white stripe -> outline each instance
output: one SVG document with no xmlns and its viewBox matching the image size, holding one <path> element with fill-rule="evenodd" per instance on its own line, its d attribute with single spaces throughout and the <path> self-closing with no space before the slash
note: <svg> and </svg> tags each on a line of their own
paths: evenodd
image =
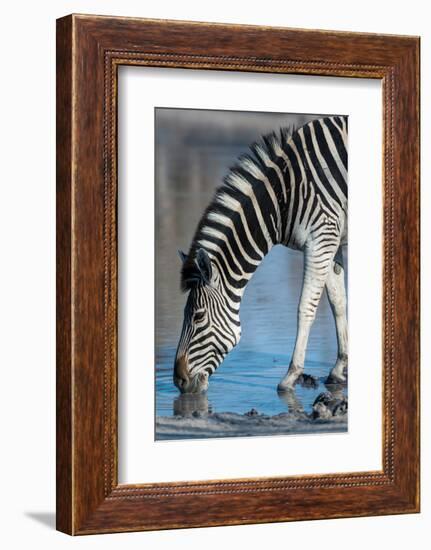
<svg viewBox="0 0 431 550">
<path fill-rule="evenodd" d="M 263 258 L 263 254 L 262 252 L 256 243 L 250 231 L 247 220 L 244 214 L 242 206 L 240 202 L 226 193 L 222 195 L 219 195 L 217 201 L 222 205 L 230 210 L 239 214 L 245 232 L 248 239 L 256 254 L 261 258 Z"/>
<path fill-rule="evenodd" d="M 344 117 L 340 117 L 341 121 L 341 127 L 338 125 L 333 117 L 330 117 L 330 119 L 338 129 L 340 133 L 342 139 L 347 151 L 347 131 L 346 122 Z"/>
<path fill-rule="evenodd" d="M 264 163 L 268 168 L 273 168 L 277 174 L 282 188 L 284 200 L 286 203 L 287 197 L 286 187 L 285 183 L 284 178 L 280 169 L 277 164 L 272 161 L 267 153 L 260 146 L 256 146 L 256 151 Z M 282 150 L 279 146 L 277 142 L 274 142 L 273 145 L 274 152 L 277 156 L 281 157 Z"/>
<path fill-rule="evenodd" d="M 258 220 L 261 229 L 268 246 L 268 251 L 272 248 L 273 244 L 269 234 L 268 229 L 264 221 L 260 206 L 256 198 L 252 185 L 243 177 L 238 174 L 231 173 L 228 177 L 228 182 L 239 190 L 244 194 L 249 197 L 252 202 L 254 210 Z"/>
<path fill-rule="evenodd" d="M 318 159 L 320 163 L 321 167 L 325 174 L 328 180 L 342 204 L 346 203 L 346 198 L 339 186 L 324 158 L 320 150 L 317 138 L 316 137 L 314 124 L 309 124 L 310 132 L 315 152 Z"/>
<path fill-rule="evenodd" d="M 209 226 L 204 226 L 201 231 L 207 235 L 212 236 L 225 242 L 230 254 L 233 261 L 239 270 L 243 274 L 243 278 L 249 279 L 252 274 L 244 272 L 244 271 L 241 265 L 238 261 L 231 247 L 229 240 L 226 235 L 217 229 Z"/>
<path fill-rule="evenodd" d="M 322 120 L 319 121 L 324 133 L 331 153 L 338 167 L 341 174 L 345 181 L 347 181 L 347 173 L 346 169 L 339 156 L 338 151 L 336 147 L 330 132 Z"/>
<path fill-rule="evenodd" d="M 274 207 L 276 214 L 277 218 L 276 223 L 274 228 L 277 236 L 277 241 L 280 241 L 281 235 L 281 216 L 279 204 L 273 188 L 266 175 L 262 173 L 258 166 L 249 159 L 246 158 L 241 161 L 241 166 L 255 178 L 263 183 L 270 197 Z M 252 188 L 254 194 L 254 187 L 250 184 Z"/>
<path fill-rule="evenodd" d="M 253 265 L 257 266 L 261 263 L 261 259 L 259 260 L 255 260 L 249 256 L 242 246 L 242 243 L 237 232 L 235 224 L 234 225 L 233 220 L 228 217 L 217 212 L 210 212 L 208 216 L 208 220 L 214 221 L 231 229 L 233 235 L 236 243 L 242 255 L 247 262 Z M 262 258 L 261 254 L 258 255 Z"/>
<path fill-rule="evenodd" d="M 318 175 L 311 160 L 305 141 L 305 137 L 303 131 L 303 127 L 297 132 L 301 140 L 304 152 L 306 156 L 308 164 L 313 176 L 314 181 L 321 191 L 331 206 L 335 201 L 329 194 L 325 188 Z"/>
<path fill-rule="evenodd" d="M 225 262 L 227 269 L 232 279 L 239 281 L 243 279 L 243 277 L 237 275 L 232 272 L 222 250 L 218 246 L 212 242 L 202 239 L 197 242 L 207 250 L 212 250 L 219 253 L 223 258 Z M 239 289 L 232 287 L 226 278 L 225 283 L 229 289 L 232 293 L 238 296 L 242 296 L 243 288 Z M 220 273 L 223 271 L 221 266 L 219 262 L 215 256 L 211 254 L 211 260 L 215 262 Z"/>
</svg>

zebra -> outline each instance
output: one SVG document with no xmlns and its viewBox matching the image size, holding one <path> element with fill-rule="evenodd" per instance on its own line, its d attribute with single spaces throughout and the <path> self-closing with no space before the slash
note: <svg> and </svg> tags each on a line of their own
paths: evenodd
<svg viewBox="0 0 431 550">
<path fill-rule="evenodd" d="M 278 391 L 291 391 L 303 373 L 308 337 L 324 287 L 335 319 L 338 348 L 337 361 L 327 377 L 327 383 L 345 383 L 348 359 L 347 338 L 346 296 L 342 247 L 347 244 L 347 148 L 348 122 L 346 116 L 330 116 L 316 119 L 299 128 L 285 128 L 264 136 L 254 143 L 229 171 L 200 220 L 188 253 L 179 252 L 182 261 L 181 287 L 188 295 L 184 311 L 183 324 L 174 363 L 174 382 L 181 393 L 199 393 L 207 390 L 210 377 L 240 340 L 241 330 L 239 311 L 242 297 L 247 284 L 264 257 L 276 244 L 304 252 L 303 286 L 298 308 L 296 342 L 287 372 L 278 385 Z"/>
</svg>

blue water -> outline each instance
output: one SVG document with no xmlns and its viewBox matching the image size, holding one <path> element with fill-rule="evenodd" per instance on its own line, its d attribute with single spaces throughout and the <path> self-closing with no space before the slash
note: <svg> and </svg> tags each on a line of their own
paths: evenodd
<svg viewBox="0 0 431 550">
<path fill-rule="evenodd" d="M 323 384 L 331 365 L 312 361 L 307 362 L 307 372 L 318 378 L 319 386 L 315 389 L 305 388 L 299 385 L 295 389 L 296 399 L 292 399 L 292 394 L 279 394 L 276 390 L 277 385 L 284 374 L 289 363 L 289 355 L 273 354 L 238 349 L 233 351 L 210 381 L 208 392 L 204 395 L 197 397 L 181 396 L 172 383 L 172 362 L 175 352 L 175 348 L 160 350 L 157 366 L 157 380 L 156 385 L 157 397 L 156 416 L 169 416 L 173 414 L 188 414 L 196 411 L 203 412 L 234 412 L 242 415 L 254 408 L 261 414 L 273 415 L 283 412 L 311 412 L 311 407 L 318 394 L 328 389 Z"/>
<path fill-rule="evenodd" d="M 261 134 L 277 127 L 278 116 L 259 113 L 252 118 L 246 113 L 229 113 L 225 116 L 219 113 L 201 111 L 191 120 L 186 112 L 172 110 L 158 110 L 156 118 L 156 392 L 156 416 L 169 416 L 194 412 L 230 412 L 242 414 L 254 409 L 263 414 L 273 415 L 291 410 L 310 412 L 313 401 L 319 393 L 327 390 L 324 381 L 336 360 L 337 350 L 335 326 L 325 293 L 322 298 L 310 336 L 306 355 L 305 372 L 316 377 L 320 384 L 314 389 L 296 386 L 294 394 L 278 396 L 277 385 L 286 372 L 294 348 L 298 306 L 302 283 L 303 253 L 280 246 L 274 247 L 259 267 L 246 289 L 241 306 L 242 337 L 240 343 L 228 356 L 210 380 L 207 394 L 195 397 L 181 396 L 172 381 L 175 352 L 182 325 L 182 314 L 186 298 L 179 290 L 180 266 L 177 249 L 188 250 L 195 228 L 217 185 L 240 153 Z M 296 121 L 286 115 L 283 122 L 301 124 L 307 122 L 305 115 Z"/>
</svg>

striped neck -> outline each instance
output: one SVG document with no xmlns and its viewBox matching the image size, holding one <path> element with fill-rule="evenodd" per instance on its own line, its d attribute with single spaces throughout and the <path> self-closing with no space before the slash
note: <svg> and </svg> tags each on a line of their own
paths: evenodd
<svg viewBox="0 0 431 550">
<path fill-rule="evenodd" d="M 236 166 L 232 168 L 201 219 L 188 255 L 190 265 L 194 260 L 197 250 L 204 249 L 209 256 L 218 276 L 217 284 L 232 307 L 238 310 L 246 285 L 265 256 L 275 244 L 284 243 L 286 210 L 290 184 L 289 173 L 286 169 L 286 156 L 287 140 L 290 135 L 283 131 L 280 136 L 272 135 L 264 138 L 262 143 L 253 145 L 251 149 L 253 154 L 240 157 Z"/>
</svg>

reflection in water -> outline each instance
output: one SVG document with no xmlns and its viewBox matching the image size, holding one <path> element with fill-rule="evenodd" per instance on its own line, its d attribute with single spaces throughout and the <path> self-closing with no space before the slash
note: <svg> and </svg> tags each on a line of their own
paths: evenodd
<svg viewBox="0 0 431 550">
<path fill-rule="evenodd" d="M 177 398 L 173 401 L 173 413 L 175 416 L 204 415 L 212 412 L 208 399 L 207 393 L 202 393 L 200 394 L 179 394 Z"/>
<path fill-rule="evenodd" d="M 313 405 L 312 417 L 315 419 L 323 419 L 323 420 L 346 415 L 348 408 L 347 397 L 345 397 L 341 388 L 336 388 L 334 386 L 333 391 L 325 392 L 319 395 Z"/>
<path fill-rule="evenodd" d="M 298 385 L 293 395 L 278 396 L 276 389 L 278 382 L 287 370 L 295 341 L 297 311 L 302 281 L 303 254 L 277 245 L 262 262 L 246 289 L 241 307 L 242 339 L 211 378 L 208 392 L 205 396 L 180 395 L 171 380 L 176 347 L 181 330 L 183 310 L 186 298 L 180 291 L 180 264 L 177 249 L 188 251 L 198 221 L 224 176 L 240 154 L 246 152 L 249 145 L 262 135 L 282 126 L 302 125 L 320 115 L 291 115 L 272 113 L 255 113 L 156 109 L 156 343 L 156 416 L 184 414 L 188 411 L 236 412 L 242 414 L 254 408 L 260 413 L 272 415 L 292 409 L 310 412 L 317 395 L 327 390 L 323 382 L 335 361 L 337 350 L 334 322 L 325 294 L 319 307 L 315 324 L 310 335 L 305 367 L 307 372 L 317 378 L 317 387 L 306 388 Z"/>
<path fill-rule="evenodd" d="M 173 400 L 173 416 L 187 417 L 191 416 L 200 417 L 205 416 L 213 412 L 206 392 L 199 394 L 180 394 Z M 299 419 L 304 419 L 308 416 L 300 395 L 297 394 L 297 390 L 289 389 L 283 392 L 277 392 L 278 397 L 285 406 L 287 412 Z M 329 410 L 331 414 L 335 407 L 344 400 L 344 387 L 341 385 L 331 385 L 325 384 L 327 391 L 320 393 L 313 405 L 324 403 L 325 407 L 325 411 Z M 254 408 L 244 414 L 253 416 L 260 413 Z M 319 409 L 318 408 L 312 412 L 316 413 Z"/>
<path fill-rule="evenodd" d="M 293 389 L 288 389 L 287 391 L 281 392 L 277 392 L 279 398 L 286 406 L 288 412 L 297 416 L 301 415 L 305 413 L 304 407 L 301 401 L 298 397 Z"/>
<path fill-rule="evenodd" d="M 327 391 L 331 394 L 334 399 L 342 400 L 345 396 L 345 386 L 341 384 L 325 384 Z"/>
</svg>

